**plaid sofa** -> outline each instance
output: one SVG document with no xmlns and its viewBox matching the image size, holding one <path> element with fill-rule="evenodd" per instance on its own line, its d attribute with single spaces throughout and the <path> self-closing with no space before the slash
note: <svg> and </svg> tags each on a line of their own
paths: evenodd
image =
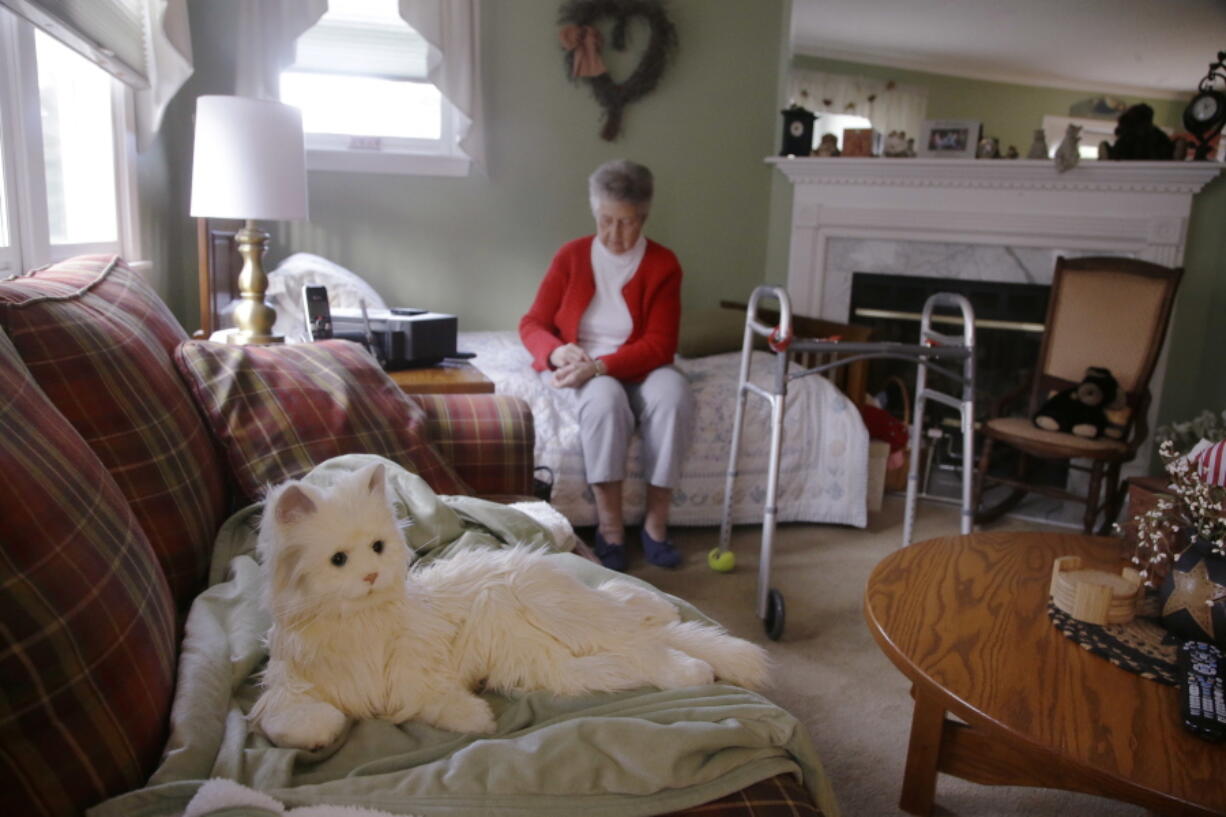
<svg viewBox="0 0 1226 817">
<path fill-rule="evenodd" d="M 163 752 L 173 692 L 179 636 L 188 605 L 204 583 L 214 536 L 227 515 L 247 500 L 172 358 L 187 336 L 160 298 L 120 260 L 109 256 L 82 256 L 29 274 L 0 280 L 0 782 L 5 814 L 72 816 L 111 796 L 145 784 Z M 419 399 L 430 447 L 475 494 L 523 497 L 532 493 L 533 417 L 522 400 L 502 395 L 447 395 Z M 806 791 L 791 776 L 779 776 L 684 814 L 817 814 Z"/>
<path fill-rule="evenodd" d="M 0 282 L 0 623 L 0 785 L 8 815 L 71 815 L 121 791 L 144 785 L 162 752 L 173 690 L 179 629 L 191 599 L 203 586 L 215 532 L 242 498 L 171 356 L 187 335 L 155 293 L 118 258 L 85 256 Z M 532 493 L 532 417 L 523 401 L 502 395 L 449 395 L 420 401 L 436 449 L 462 479 L 480 493 L 526 496 Z"/>
</svg>

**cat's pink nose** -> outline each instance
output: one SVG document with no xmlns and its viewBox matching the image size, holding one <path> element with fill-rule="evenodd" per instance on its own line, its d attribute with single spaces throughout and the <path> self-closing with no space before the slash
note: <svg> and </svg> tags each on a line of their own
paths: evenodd
<svg viewBox="0 0 1226 817">
<path fill-rule="evenodd" d="M 378 572 L 372 572 L 363 577 L 363 580 L 373 585 L 376 580 L 378 576 Z"/>
</svg>

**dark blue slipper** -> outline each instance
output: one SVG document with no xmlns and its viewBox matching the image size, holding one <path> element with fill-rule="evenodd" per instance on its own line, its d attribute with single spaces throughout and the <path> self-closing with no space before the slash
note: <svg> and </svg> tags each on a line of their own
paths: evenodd
<svg viewBox="0 0 1226 817">
<path fill-rule="evenodd" d="M 640 531 L 642 544 L 648 561 L 655 565 L 666 568 L 675 568 L 681 563 L 682 559 L 681 555 L 669 540 L 658 541 L 652 538 L 644 527 Z"/>
<path fill-rule="evenodd" d="M 599 531 L 596 531 L 594 552 L 606 568 L 624 573 L 628 566 L 627 552 L 624 544 L 612 544 L 606 541 Z"/>
</svg>

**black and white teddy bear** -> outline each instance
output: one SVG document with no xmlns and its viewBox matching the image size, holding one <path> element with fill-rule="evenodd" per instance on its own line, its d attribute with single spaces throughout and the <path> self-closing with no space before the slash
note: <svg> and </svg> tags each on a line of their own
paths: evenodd
<svg viewBox="0 0 1226 817">
<path fill-rule="evenodd" d="M 1076 386 L 1062 390 L 1049 397 L 1034 416 L 1034 425 L 1047 431 L 1071 433 L 1077 436 L 1089 439 L 1105 436 L 1114 439 L 1122 438 L 1123 429 L 1109 421 L 1107 411 L 1123 408 L 1125 395 L 1109 369 L 1102 367 L 1088 367 L 1082 381 Z"/>
</svg>

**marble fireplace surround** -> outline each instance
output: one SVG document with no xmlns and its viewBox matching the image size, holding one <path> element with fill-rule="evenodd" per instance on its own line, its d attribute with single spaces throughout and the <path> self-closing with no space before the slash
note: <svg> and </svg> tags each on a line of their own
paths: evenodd
<svg viewBox="0 0 1226 817">
<path fill-rule="evenodd" d="M 766 159 L 792 182 L 792 218 L 787 286 L 795 313 L 849 322 L 851 275 L 856 272 L 1050 284 L 1056 255 L 1124 255 L 1171 266 L 1181 265 L 1193 196 L 1222 170 L 1222 164 L 1206 162 L 1084 162 L 1061 175 L 1049 160 L 994 160 L 773 157 Z M 1154 397 L 1161 395 L 1166 369 L 1165 350 L 1150 385 Z M 1151 407 L 1151 427 L 1158 408 L 1156 398 Z"/>
<path fill-rule="evenodd" d="M 807 158 L 768 158 L 793 184 L 792 219 L 787 286 L 795 312 L 846 322 L 850 281 L 839 280 L 856 271 L 1040 283 L 1049 283 L 1057 253 L 1126 255 L 1170 266 L 1181 265 L 1193 195 L 1221 171 L 1222 164 L 1183 162 L 1086 162 L 1061 175 L 1048 160 L 1003 160 Z"/>
</svg>

